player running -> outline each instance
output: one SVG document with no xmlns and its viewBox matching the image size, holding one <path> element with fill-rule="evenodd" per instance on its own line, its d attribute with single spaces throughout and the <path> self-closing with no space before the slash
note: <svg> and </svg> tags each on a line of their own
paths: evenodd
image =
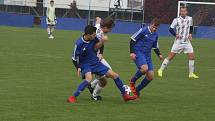
<svg viewBox="0 0 215 121">
<path fill-rule="evenodd" d="M 140 95 L 140 91 L 145 87 L 153 80 L 154 76 L 153 66 L 151 56 L 151 51 L 153 48 L 158 57 L 159 57 L 162 61 L 163 57 L 158 47 L 158 35 L 156 32 L 156 31 L 160 25 L 160 20 L 156 18 L 154 19 L 153 19 L 150 25 L 142 28 L 137 32 L 131 36 L 130 47 L 130 56 L 131 58 L 135 63 L 138 69 L 134 76 L 130 79 L 130 87 L 134 95 L 136 95 L 138 98 Z M 136 87 L 135 88 L 135 83 L 142 75 L 146 75 L 145 77 L 140 84 Z"/>
<path fill-rule="evenodd" d="M 169 30 L 172 35 L 175 36 L 175 40 L 170 53 L 169 54 L 167 58 L 165 58 L 159 70 L 158 71 L 158 76 L 161 77 L 163 76 L 163 71 L 167 66 L 172 59 L 174 58 L 177 53 L 179 53 L 183 52 L 187 54 L 189 61 L 189 78 L 200 78 L 195 74 L 194 73 L 194 65 L 195 57 L 193 48 L 190 41 L 192 40 L 193 26 L 193 22 L 192 17 L 188 16 L 187 17 L 188 12 L 186 7 L 181 7 L 180 10 L 180 16 L 174 19 L 171 25 Z M 173 30 L 176 29 L 176 31 Z"/>
<path fill-rule="evenodd" d="M 133 100 L 137 98 L 135 96 L 131 96 L 127 94 L 124 87 L 123 88 L 123 83 L 119 77 L 119 75 L 100 62 L 99 58 L 97 56 L 97 52 L 96 54 L 97 49 L 101 48 L 106 40 L 108 39 L 105 37 L 100 40 L 96 37 L 96 27 L 94 27 L 90 25 L 89 24 L 86 28 L 85 26 L 85 32 L 83 36 L 76 41 L 73 56 L 73 60 L 76 60 L 76 67 L 81 69 L 81 72 L 82 76 L 86 76 L 85 77 L 84 81 L 80 84 L 74 94 L 68 98 L 68 102 L 73 103 L 77 102 L 76 101 L 76 97 L 80 95 L 80 94 L 89 84 L 92 80 L 93 77 L 92 74 L 96 74 L 100 76 L 102 76 L 104 75 L 113 79 L 116 85 L 120 91 L 125 102 L 126 101 Z"/>
<path fill-rule="evenodd" d="M 55 28 L 56 23 L 57 23 L 56 19 L 55 10 L 54 1 L 52 0 L 50 1 L 50 5 L 51 6 L 47 7 L 46 16 L 47 17 L 46 20 L 48 27 L 47 28 L 48 38 L 50 39 L 54 39 L 53 33 Z"/>
<path fill-rule="evenodd" d="M 103 20 L 99 17 L 96 17 L 96 22 L 95 26 L 97 29 L 96 31 L 97 37 L 101 42 L 102 38 L 107 37 L 107 34 L 112 31 L 112 27 L 113 28 L 115 24 L 113 19 L 109 18 L 107 18 L 102 21 Z M 105 77 L 101 77 L 97 75 L 96 74 L 95 78 L 88 87 L 88 88 L 90 91 L 92 95 L 91 99 L 94 100 L 102 100 L 102 97 L 100 95 L 101 92 L 104 87 L 106 86 L 107 82 L 106 78 Z M 97 55 L 101 63 L 108 67 L 108 68 L 112 70 L 112 69 L 109 63 L 104 59 L 103 55 L 104 49 L 104 45 L 97 51 Z"/>
</svg>

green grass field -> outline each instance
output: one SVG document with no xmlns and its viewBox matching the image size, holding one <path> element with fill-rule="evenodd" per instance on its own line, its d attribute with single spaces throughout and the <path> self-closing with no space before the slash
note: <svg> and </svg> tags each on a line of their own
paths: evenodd
<svg viewBox="0 0 215 121">
<path fill-rule="evenodd" d="M 4 27 L 0 26 L 0 121 L 215 121 L 215 78 L 214 80 L 215 67 L 214 61 L 215 57 L 213 53 L 214 49 L 215 41 L 207 40 L 194 39 L 193 44 L 196 54 L 196 70 L 201 79 L 193 80 L 187 79 L 188 71 L 186 55 L 182 54 L 177 56 L 171 63 L 165 73 L 164 78 L 158 78 L 156 73 L 154 81 L 148 87 L 143 90 L 140 101 L 127 102 L 123 102 L 119 92 L 111 79 L 106 87 L 102 93 L 103 101 L 99 102 L 94 102 L 90 100 L 90 96 L 87 89 L 79 96 L 77 104 L 68 104 L 66 101 L 68 96 L 72 94 L 81 81 L 77 76 L 71 60 L 71 54 L 73 47 L 74 40 L 80 36 L 82 32 L 72 31 L 66 31 L 58 30 L 56 31 L 54 40 L 48 40 L 45 29 L 31 28 L 26 28 Z M 135 73 L 135 66 L 129 57 L 129 35 L 111 34 L 105 48 L 105 57 L 109 62 L 115 71 L 119 73 L 124 82 L 128 84 L 128 79 Z M 165 57 L 170 49 L 173 38 L 168 38 L 160 37 L 160 49 Z M 153 60 L 156 71 L 161 62 L 153 52 Z"/>
</svg>

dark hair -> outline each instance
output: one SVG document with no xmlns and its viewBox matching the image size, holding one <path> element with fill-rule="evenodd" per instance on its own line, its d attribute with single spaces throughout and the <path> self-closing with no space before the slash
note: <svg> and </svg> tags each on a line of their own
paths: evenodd
<svg viewBox="0 0 215 121">
<path fill-rule="evenodd" d="M 85 29 L 84 31 L 86 36 L 88 34 L 91 35 L 95 32 L 96 32 L 97 28 L 91 25 L 87 25 L 85 28 Z"/>
<path fill-rule="evenodd" d="M 151 22 L 151 24 L 154 24 L 156 26 L 160 26 L 161 22 L 159 18 L 154 18 Z"/>
<path fill-rule="evenodd" d="M 54 0 L 49 1 L 52 2 L 54 2 Z"/>
<path fill-rule="evenodd" d="M 101 22 L 101 28 L 105 27 L 109 28 L 113 28 L 115 25 L 114 19 L 110 18 L 107 18 Z"/>
</svg>

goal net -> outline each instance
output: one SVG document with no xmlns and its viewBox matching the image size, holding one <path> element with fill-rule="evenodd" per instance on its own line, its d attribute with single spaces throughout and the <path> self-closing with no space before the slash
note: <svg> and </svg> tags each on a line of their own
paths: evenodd
<svg viewBox="0 0 215 121">
<path fill-rule="evenodd" d="M 193 17 L 193 21 L 195 26 L 215 26 L 215 3 L 209 2 L 197 2 L 183 1 L 179 1 L 178 4 L 178 17 L 179 15 L 179 11 L 180 7 L 184 6 L 188 8 L 189 16 L 192 16 Z"/>
</svg>

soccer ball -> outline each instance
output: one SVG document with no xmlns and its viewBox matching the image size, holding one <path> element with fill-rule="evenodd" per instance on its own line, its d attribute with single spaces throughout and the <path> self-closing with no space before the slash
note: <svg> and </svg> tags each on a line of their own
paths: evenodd
<svg viewBox="0 0 215 121">
<path fill-rule="evenodd" d="M 127 94 L 130 95 L 131 94 L 131 90 L 129 86 L 127 85 L 123 85 L 123 87 L 124 87 Z"/>
</svg>

